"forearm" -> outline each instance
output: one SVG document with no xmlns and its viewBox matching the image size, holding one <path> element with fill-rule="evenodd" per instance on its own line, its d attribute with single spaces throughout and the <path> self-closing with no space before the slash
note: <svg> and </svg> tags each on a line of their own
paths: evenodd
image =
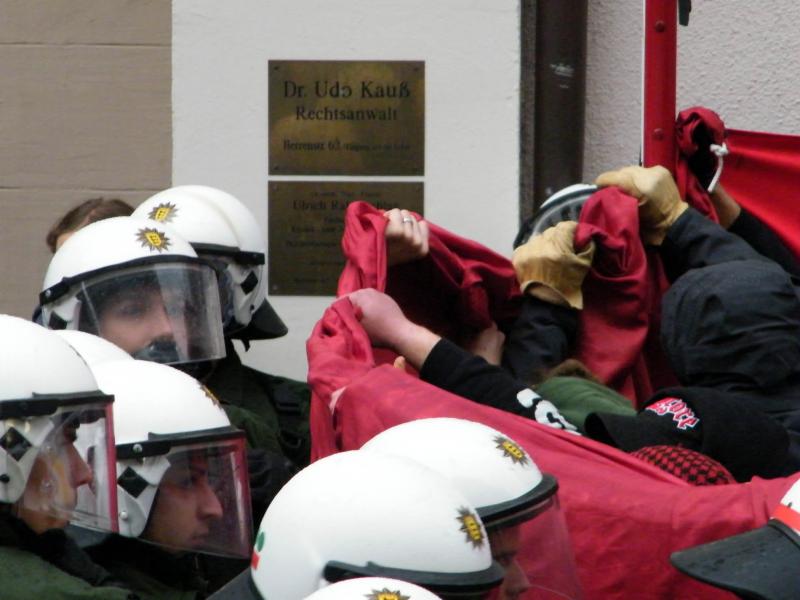
<svg viewBox="0 0 800 600">
<path fill-rule="evenodd" d="M 668 277 L 672 282 L 688 270 L 736 260 L 767 260 L 736 235 L 727 231 L 695 210 L 691 208 L 683 213 L 668 230 L 664 241 L 659 250 Z"/>
<path fill-rule="evenodd" d="M 404 357 L 409 364 L 419 371 L 431 351 L 442 338 L 426 328 L 407 321 L 393 333 L 390 347 L 398 354 Z"/>
<path fill-rule="evenodd" d="M 527 416 L 531 416 L 527 407 L 520 403 L 517 397 L 521 391 L 526 398 L 530 397 L 529 388 L 524 384 L 507 373 L 504 369 L 488 363 L 480 357 L 472 355 L 446 339 L 440 339 L 430 351 L 420 370 L 420 378 L 445 390 L 474 401 L 510 412 Z"/>
<path fill-rule="evenodd" d="M 795 257 L 774 232 L 757 218 L 745 209 L 741 209 L 739 214 L 729 227 L 729 231 L 740 237 L 760 254 L 778 263 L 786 272 L 795 277 L 800 277 L 800 265 Z"/>
</svg>

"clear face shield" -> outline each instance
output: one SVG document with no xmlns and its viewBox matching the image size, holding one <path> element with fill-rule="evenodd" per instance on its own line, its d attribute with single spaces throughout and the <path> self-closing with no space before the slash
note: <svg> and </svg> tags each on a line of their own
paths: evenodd
<svg viewBox="0 0 800 600">
<path fill-rule="evenodd" d="M 13 403 L 4 402 L 3 434 L 0 441 L 3 450 L 0 480 L 3 489 L 3 501 L 15 503 L 15 513 L 37 532 L 64 527 L 70 521 L 78 525 L 109 531 L 117 531 L 116 487 L 114 483 L 114 449 L 111 410 L 112 397 L 99 394 L 91 396 L 49 398 L 45 396 L 28 400 L 26 407 L 19 407 L 30 415 L 9 415 L 8 410 L 14 410 Z M 31 416 L 32 408 L 42 416 Z"/>
<path fill-rule="evenodd" d="M 495 520 L 487 528 L 493 558 L 503 566 L 506 574 L 502 585 L 488 597 L 492 600 L 504 600 L 508 598 L 527 597 L 543 600 L 581 600 L 584 596 L 578 577 L 574 555 L 566 523 L 557 495 L 557 484 L 553 477 L 545 474 L 541 483 L 532 492 L 524 510 Z"/>
<path fill-rule="evenodd" d="M 216 360 L 225 357 L 223 333 L 220 318 L 220 302 L 215 271 L 211 266 L 202 262 L 165 263 L 144 264 L 98 276 L 79 284 L 77 329 L 98 335 L 116 344 L 135 358 L 164 364 L 175 365 Z"/>
<path fill-rule="evenodd" d="M 241 328 L 236 319 L 236 303 L 234 287 L 235 283 L 230 269 L 238 268 L 230 259 L 215 255 L 201 255 L 201 257 L 212 265 L 216 271 L 218 282 L 218 290 L 220 302 L 220 311 L 224 334 L 228 335 L 235 332 Z"/>
<path fill-rule="evenodd" d="M 249 484 L 246 462 L 244 433 L 232 428 L 209 430 L 209 435 L 176 443 L 176 436 L 154 436 L 147 442 L 132 445 L 127 450 L 118 445 L 118 457 L 134 454 L 137 445 L 142 455 L 161 450 L 166 442 L 169 446 L 168 452 L 145 457 L 138 461 L 123 460 L 118 466 L 118 483 L 126 495 L 124 499 L 128 509 L 135 509 L 134 503 L 140 503 L 138 508 L 147 518 L 139 538 L 176 552 L 186 551 L 247 559 L 251 554 L 252 536 Z M 140 504 L 151 502 L 149 510 Z M 119 509 L 126 510 L 121 500 Z"/>
</svg>

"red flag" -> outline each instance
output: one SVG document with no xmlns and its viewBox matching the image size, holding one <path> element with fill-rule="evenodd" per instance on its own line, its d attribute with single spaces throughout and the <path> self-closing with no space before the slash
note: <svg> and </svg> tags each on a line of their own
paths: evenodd
<svg viewBox="0 0 800 600">
<path fill-rule="evenodd" d="M 559 495 L 569 528 L 581 580 L 587 598 L 617 599 L 706 598 L 732 598 L 731 594 L 710 588 L 681 574 L 668 563 L 670 552 L 742 532 L 763 525 L 774 507 L 793 481 L 784 479 L 723 486 L 694 487 L 620 451 L 588 439 L 542 426 L 535 422 L 454 396 L 388 365 L 378 365 L 348 299 L 340 299 L 327 310 L 308 342 L 310 373 L 314 406 L 313 439 L 316 458 L 340 450 L 356 449 L 377 433 L 393 425 L 418 418 L 444 416 L 470 419 L 487 424 L 511 436 L 529 452 L 542 470 L 553 474 L 559 479 Z M 547 559 L 524 549 L 535 544 L 529 527 L 524 529 L 520 559 L 525 570 L 533 570 L 532 563 Z"/>
<path fill-rule="evenodd" d="M 412 419 L 435 416 L 462 417 L 482 422 L 511 436 L 532 455 L 541 469 L 558 477 L 562 503 L 572 539 L 581 581 L 587 598 L 624 599 L 632 598 L 653 599 L 680 597 L 732 598 L 731 594 L 717 590 L 680 574 L 668 562 L 670 552 L 762 526 L 794 479 L 755 480 L 747 484 L 695 487 L 620 451 L 585 438 L 547 428 L 533 421 L 462 399 L 383 363 L 392 357 L 373 350 L 349 301 L 341 298 L 328 309 L 308 339 L 309 381 L 312 387 L 312 440 L 315 459 L 340 450 L 354 449 L 381 430 Z M 386 271 L 383 214 L 361 203 L 347 210 L 344 246 L 349 261 L 340 281 L 340 294 L 369 285 L 385 288 L 409 315 L 419 313 L 440 332 L 481 327 L 484 322 L 514 318 L 519 297 L 510 262 L 481 246 L 431 225 L 431 257 Z M 619 209 L 620 223 L 612 227 L 610 221 L 583 226 L 579 235 L 590 236 L 609 248 L 609 268 L 621 265 L 626 276 L 620 279 L 618 294 L 628 290 L 623 302 L 646 309 L 648 299 L 641 296 L 647 288 L 644 248 L 625 250 L 610 244 L 610 240 L 630 237 L 632 212 L 623 197 Z M 530 526 L 524 530 L 521 558 L 525 570 L 542 556 L 524 549 L 535 546 Z M 649 323 L 647 318 L 632 316 L 634 326 Z M 636 343 L 644 343 L 639 331 Z"/>
<path fill-rule="evenodd" d="M 800 136 L 785 135 L 728 129 L 727 143 L 730 154 L 725 158 L 721 181 L 734 199 L 772 229 L 795 255 L 800 257 L 800 207 L 798 185 L 800 181 Z"/>
</svg>

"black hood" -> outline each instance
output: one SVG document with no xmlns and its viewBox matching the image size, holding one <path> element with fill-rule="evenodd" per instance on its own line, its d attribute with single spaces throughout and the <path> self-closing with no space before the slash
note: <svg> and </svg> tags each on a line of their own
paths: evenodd
<svg viewBox="0 0 800 600">
<path fill-rule="evenodd" d="M 716 387 L 723 389 L 766 391 L 778 389 L 800 372 L 800 303 L 788 275 L 777 264 L 764 260 L 741 260 L 691 270 L 678 278 L 663 298 L 661 340 L 675 373 L 683 385 Z"/>
</svg>

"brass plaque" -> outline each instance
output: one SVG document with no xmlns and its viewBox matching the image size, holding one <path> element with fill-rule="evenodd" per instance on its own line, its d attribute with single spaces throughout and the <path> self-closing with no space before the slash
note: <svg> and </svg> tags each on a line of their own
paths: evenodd
<svg viewBox="0 0 800 600">
<path fill-rule="evenodd" d="M 270 182 L 269 187 L 268 227 L 269 235 L 268 266 L 269 270 L 269 294 L 274 295 L 335 295 L 340 274 L 344 265 L 344 257 L 341 250 L 345 210 L 350 203 L 361 199 L 380 209 L 405 208 L 423 215 L 424 201 L 423 183 L 383 182 L 306 182 Z"/>
<path fill-rule="evenodd" d="M 274 175 L 424 175 L 424 61 L 269 61 L 269 174 Z"/>
</svg>

